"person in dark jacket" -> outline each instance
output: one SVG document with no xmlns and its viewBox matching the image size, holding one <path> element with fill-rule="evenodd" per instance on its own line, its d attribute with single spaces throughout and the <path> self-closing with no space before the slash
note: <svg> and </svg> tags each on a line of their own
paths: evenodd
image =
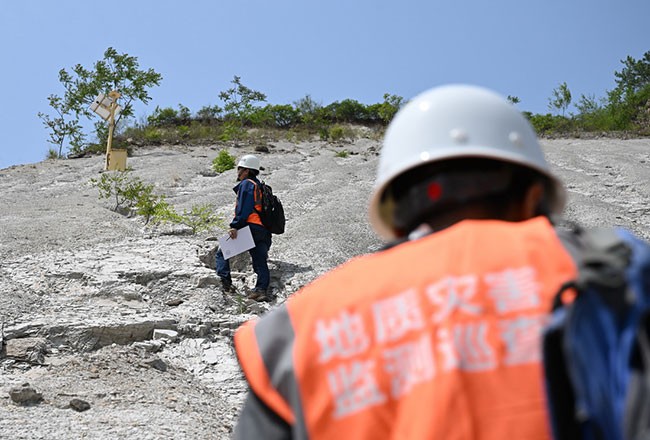
<svg viewBox="0 0 650 440">
<path fill-rule="evenodd" d="M 272 299 L 269 293 L 270 275 L 267 262 L 269 248 L 272 244 L 271 233 L 262 223 L 259 213 L 261 209 L 261 196 L 260 183 L 257 177 L 260 171 L 260 159 L 254 155 L 244 155 L 237 165 L 237 177 L 238 183 L 233 189 L 237 196 L 234 219 L 230 222 L 228 233 L 231 238 L 235 239 L 239 229 L 249 226 L 255 245 L 249 252 L 251 256 L 253 269 L 257 276 L 255 287 L 246 295 L 251 299 L 261 301 Z M 234 292 L 229 263 L 225 258 L 220 248 L 216 254 L 216 271 L 221 280 L 224 292 Z"/>
</svg>

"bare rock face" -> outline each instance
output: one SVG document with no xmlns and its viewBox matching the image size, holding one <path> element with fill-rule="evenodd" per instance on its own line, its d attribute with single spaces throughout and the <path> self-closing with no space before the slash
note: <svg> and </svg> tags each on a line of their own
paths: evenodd
<svg viewBox="0 0 650 440">
<path fill-rule="evenodd" d="M 233 334 L 242 323 L 276 307 L 313 279 L 354 256 L 377 251 L 384 245 L 369 228 L 366 211 L 376 169 L 379 140 L 362 139 L 345 144 L 346 158 L 335 154 L 344 147 L 323 142 L 273 143 L 258 151 L 264 168 L 261 176 L 282 200 L 287 216 L 286 233 L 275 237 L 269 255 L 273 303 L 260 303 L 245 299 L 245 290 L 254 286 L 255 278 L 247 252 L 230 260 L 235 292 L 223 292 L 215 270 L 216 239 L 227 231 L 217 229 L 194 235 L 163 225 L 146 225 L 136 214 L 127 216 L 111 211 L 89 182 L 103 173 L 104 158 L 97 156 L 12 167 L 0 171 L 0 389 L 11 399 L 0 399 L 0 438 L 69 438 L 72 431 L 82 438 L 229 438 L 247 389 L 233 351 Z M 650 240 L 649 184 L 650 139 L 557 140 L 543 142 L 552 169 L 567 183 L 569 198 L 565 219 L 587 226 L 621 225 Z M 234 210 L 235 171 L 218 174 L 205 171 L 223 147 L 238 157 L 254 151 L 254 146 L 138 147 L 127 161 L 134 175 L 151 184 L 179 213 L 197 204 L 210 203 L 228 222 Z M 61 410 L 102 414 L 91 418 Z M 16 411 L 15 404 L 30 405 L 29 411 Z"/>
<path fill-rule="evenodd" d="M 44 359 L 46 352 L 46 347 L 47 341 L 45 338 L 33 337 L 25 337 L 27 338 L 9 339 L 6 343 L 5 352 L 5 356 L 12 359 L 37 364 L 43 364 Z"/>
<path fill-rule="evenodd" d="M 87 402 L 81 399 L 75 398 L 71 400 L 69 404 L 70 408 L 78 412 L 82 412 L 87 410 L 91 408 L 91 405 Z"/>
<path fill-rule="evenodd" d="M 12 388 L 9 392 L 12 401 L 17 404 L 25 406 L 31 405 L 35 405 L 39 403 L 43 400 L 42 394 L 37 391 L 28 383 L 25 383 L 20 386 Z"/>
</svg>

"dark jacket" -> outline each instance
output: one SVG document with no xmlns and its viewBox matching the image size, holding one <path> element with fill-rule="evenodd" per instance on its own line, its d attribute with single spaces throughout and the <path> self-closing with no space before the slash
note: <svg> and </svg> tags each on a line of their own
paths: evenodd
<svg viewBox="0 0 650 440">
<path fill-rule="evenodd" d="M 240 229 L 248 225 L 247 219 L 254 211 L 254 204 L 255 200 L 254 193 L 256 187 L 260 182 L 255 178 L 249 178 L 239 182 L 232 190 L 237 194 L 237 200 L 235 212 L 235 215 L 229 226 L 236 229 Z"/>
</svg>

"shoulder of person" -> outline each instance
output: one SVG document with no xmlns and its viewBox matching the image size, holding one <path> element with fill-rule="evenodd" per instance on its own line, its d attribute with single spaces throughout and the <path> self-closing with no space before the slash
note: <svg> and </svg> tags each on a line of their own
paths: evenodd
<svg viewBox="0 0 650 440">
<path fill-rule="evenodd" d="M 249 183 L 249 184 L 253 184 L 257 185 L 261 183 L 259 179 L 255 177 L 249 177 L 244 180 L 245 181 Z"/>
<path fill-rule="evenodd" d="M 257 182 L 256 182 L 252 179 L 248 178 L 243 180 L 240 182 L 240 188 L 243 189 L 252 189 L 257 186 Z"/>
</svg>

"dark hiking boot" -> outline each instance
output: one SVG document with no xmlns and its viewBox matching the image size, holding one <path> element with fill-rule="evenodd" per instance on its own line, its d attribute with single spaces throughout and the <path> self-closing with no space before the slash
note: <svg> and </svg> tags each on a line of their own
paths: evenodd
<svg viewBox="0 0 650 440">
<path fill-rule="evenodd" d="M 221 283 L 223 292 L 226 293 L 231 293 L 235 291 L 235 289 L 232 283 L 232 279 L 221 279 Z"/>
<path fill-rule="evenodd" d="M 247 295 L 247 298 L 256 301 L 264 301 L 268 294 L 268 289 L 257 288 L 253 288 L 255 289 L 250 290 Z"/>
</svg>

